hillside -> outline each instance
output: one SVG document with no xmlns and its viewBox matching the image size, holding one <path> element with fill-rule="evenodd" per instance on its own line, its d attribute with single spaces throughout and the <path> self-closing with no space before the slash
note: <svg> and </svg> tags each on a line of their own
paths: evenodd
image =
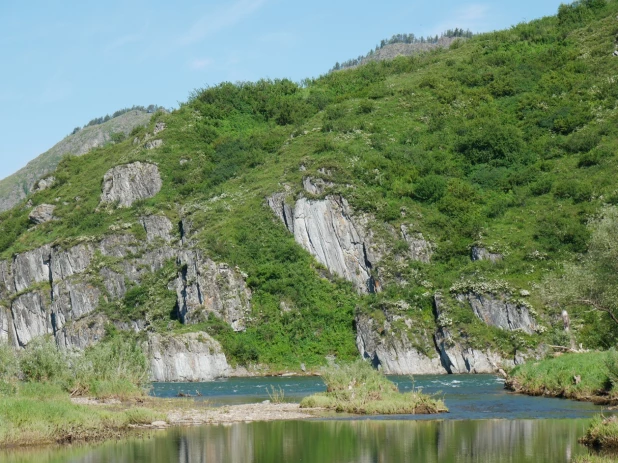
<svg viewBox="0 0 618 463">
<path fill-rule="evenodd" d="M 83 155 L 93 148 L 98 147 L 110 142 L 113 134 L 122 134 L 127 135 L 137 126 L 146 125 L 151 115 L 145 111 L 137 110 L 128 112 L 102 123 L 88 126 L 66 137 L 47 151 L 31 161 L 24 167 L 10 176 L 0 180 L 0 211 L 5 211 L 13 207 L 26 197 L 38 180 L 54 170 L 65 154 Z"/>
<path fill-rule="evenodd" d="M 561 8 L 557 15 L 452 44 L 449 48 L 365 65 L 306 81 L 302 87 L 286 80 L 221 85 L 194 91 L 186 103 L 170 114 L 158 113 L 126 141 L 93 149 L 84 156 L 63 158 L 48 189 L 31 194 L 32 208 L 17 208 L 0 215 L 0 338 L 22 347 L 39 335 L 53 335 L 60 347 L 82 348 L 121 331 L 132 333 L 149 354 L 155 380 L 196 380 L 245 372 L 319 367 L 331 356 L 346 360 L 362 355 L 389 373 L 486 373 L 544 355 L 547 345 L 603 347 L 616 341 L 618 329 L 604 314 L 582 308 L 570 314 L 572 331 L 564 332 L 560 307 L 548 306 L 540 294 L 546 278 L 586 251 L 590 234 L 587 224 L 605 205 L 618 203 L 616 192 L 618 115 L 618 58 L 613 57 L 618 26 L 616 1 L 590 0 Z"/>
</svg>

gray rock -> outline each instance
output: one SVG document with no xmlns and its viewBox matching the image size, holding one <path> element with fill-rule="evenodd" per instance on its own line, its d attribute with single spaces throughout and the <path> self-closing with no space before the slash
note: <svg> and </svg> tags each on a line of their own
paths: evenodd
<svg viewBox="0 0 618 463">
<path fill-rule="evenodd" d="M 329 196 L 322 200 L 313 201 L 301 197 L 297 202 L 292 212 L 285 203 L 285 197 L 280 194 L 275 194 L 268 199 L 268 203 L 279 218 L 283 220 L 289 231 L 294 234 L 295 240 L 331 272 L 354 283 L 359 293 L 376 292 L 378 287 L 371 273 L 374 263 L 371 259 L 370 253 L 372 248 L 367 231 L 353 219 L 350 207 L 345 199 L 339 196 Z M 291 211 L 293 215 L 290 220 Z"/>
<path fill-rule="evenodd" d="M 7 299 L 16 292 L 13 275 L 10 264 L 6 261 L 0 261 L 0 299 Z"/>
<path fill-rule="evenodd" d="M 54 247 L 51 252 L 51 264 L 52 280 L 56 281 L 67 278 L 74 275 L 83 273 L 89 266 L 94 255 L 94 250 L 91 245 L 81 244 L 65 250 L 58 247 Z"/>
<path fill-rule="evenodd" d="M 0 344 L 5 344 L 9 343 L 9 339 L 10 334 L 9 327 L 12 320 L 11 320 L 10 316 L 5 307 L 0 306 Z"/>
<path fill-rule="evenodd" d="M 99 244 L 98 248 L 103 256 L 120 258 L 124 258 L 132 254 L 137 254 L 139 247 L 134 235 L 124 234 L 119 235 L 114 235 L 106 236 Z"/>
<path fill-rule="evenodd" d="M 73 321 L 67 324 L 60 329 L 55 331 L 54 335 L 57 344 L 59 348 L 68 349 L 82 350 L 98 342 L 103 339 L 106 333 L 105 327 L 107 323 L 107 318 L 100 314 L 95 314 L 77 321 Z"/>
<path fill-rule="evenodd" d="M 68 321 L 77 320 L 93 312 L 98 307 L 101 294 L 99 289 L 85 282 L 71 281 L 63 281 L 54 285 L 53 290 L 52 315 L 53 326 L 56 331 L 63 327 Z"/>
<path fill-rule="evenodd" d="M 15 299 L 11 306 L 11 311 L 16 335 L 18 343 L 22 347 L 27 345 L 33 338 L 52 333 L 52 327 L 48 316 L 46 307 L 48 298 L 40 291 L 36 291 L 23 294 Z"/>
<path fill-rule="evenodd" d="M 104 266 L 99 272 L 103 280 L 103 283 L 107 292 L 111 297 L 113 299 L 119 299 L 123 297 L 126 293 L 126 284 L 124 275 L 116 272 Z"/>
<path fill-rule="evenodd" d="M 400 228 L 402 238 L 409 244 L 409 257 L 413 260 L 429 264 L 433 253 L 433 246 L 427 241 L 426 241 L 421 233 L 411 233 L 406 225 L 402 224 Z"/>
<path fill-rule="evenodd" d="M 293 209 L 285 202 L 286 198 L 286 193 L 275 193 L 267 199 L 267 203 L 270 208 L 274 211 L 276 215 L 284 224 L 290 233 L 294 234 L 294 218 Z"/>
<path fill-rule="evenodd" d="M 39 180 L 34 192 L 38 192 L 43 191 L 52 187 L 55 181 L 55 176 L 51 176 L 46 178 Z"/>
<path fill-rule="evenodd" d="M 206 333 L 200 332 L 166 337 L 156 334 L 150 335 L 148 339 L 148 355 L 150 359 L 152 376 L 152 381 L 165 382 L 179 381 L 184 382 L 193 382 L 210 381 L 218 377 L 227 375 L 229 367 L 220 345 Z"/>
<path fill-rule="evenodd" d="M 528 309 L 525 305 L 514 302 L 508 300 L 506 296 L 499 296 L 484 294 L 469 293 L 456 295 L 457 301 L 469 303 L 477 317 L 482 321 L 488 325 L 497 327 L 506 330 L 521 330 L 529 334 L 535 333 L 536 324 Z"/>
<path fill-rule="evenodd" d="M 392 333 L 387 326 L 378 327 L 376 320 L 364 315 L 356 317 L 357 336 L 356 341 L 358 349 L 362 357 L 370 360 L 374 366 L 382 369 L 385 374 L 403 375 L 432 374 L 443 374 L 447 373 L 434 349 L 431 356 L 426 355 L 413 346 L 406 333 Z M 422 344 L 431 346 L 431 340 L 421 339 Z M 379 327 L 382 334 L 377 331 Z"/>
<path fill-rule="evenodd" d="M 473 246 L 471 249 L 471 257 L 472 261 L 482 261 L 486 260 L 495 263 L 503 260 L 503 255 L 498 253 L 492 253 L 483 247 Z"/>
<path fill-rule="evenodd" d="M 163 216 L 149 216 L 141 218 L 141 222 L 146 232 L 148 241 L 151 242 L 156 241 L 158 238 L 167 243 L 171 242 L 172 238 L 171 234 L 174 227 L 168 218 Z"/>
<path fill-rule="evenodd" d="M 31 211 L 29 215 L 29 219 L 32 223 L 37 224 L 42 224 L 53 220 L 53 214 L 56 206 L 47 204 L 42 204 L 37 206 Z"/>
<path fill-rule="evenodd" d="M 158 167 L 153 164 L 138 162 L 117 166 L 109 170 L 104 176 L 103 191 L 101 197 L 101 201 L 105 203 L 111 203 L 118 202 L 120 207 L 130 207 L 135 201 L 150 198 L 156 195 L 160 190 L 162 186 L 162 182 Z"/>
<path fill-rule="evenodd" d="M 155 135 L 160 132 L 166 129 L 166 124 L 163 122 L 157 122 L 153 130 L 153 134 Z"/>
<path fill-rule="evenodd" d="M 148 149 L 149 150 L 155 149 L 163 145 L 163 140 L 159 139 L 154 139 L 156 140 L 151 140 L 146 142 L 144 146 L 144 148 Z"/>
<path fill-rule="evenodd" d="M 50 282 L 51 276 L 50 264 L 51 258 L 51 247 L 48 245 L 17 255 L 13 260 L 12 269 L 14 280 L 15 291 L 20 292 L 37 283 Z"/>
<path fill-rule="evenodd" d="M 180 253 L 179 262 L 183 269 L 179 274 L 175 284 L 178 300 L 179 316 L 182 322 L 188 324 L 203 321 L 211 313 L 225 321 L 236 331 L 241 331 L 245 329 L 245 318 L 250 310 L 251 293 L 239 271 L 230 268 L 225 264 L 217 264 L 210 259 L 203 257 L 198 251 L 185 251 Z"/>
<path fill-rule="evenodd" d="M 334 184 L 332 182 L 328 182 L 320 178 L 303 177 L 303 186 L 305 190 L 309 193 L 313 195 L 319 195 L 323 194 L 326 189 L 333 187 Z"/>
</svg>

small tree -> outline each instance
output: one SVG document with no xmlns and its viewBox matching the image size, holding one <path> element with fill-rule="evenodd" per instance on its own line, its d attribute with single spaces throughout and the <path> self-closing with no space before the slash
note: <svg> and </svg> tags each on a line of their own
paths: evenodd
<svg viewBox="0 0 618 463">
<path fill-rule="evenodd" d="M 563 308 L 575 308 L 583 306 L 601 315 L 601 324 L 608 322 L 613 325 L 612 332 L 618 327 L 618 207 L 608 206 L 602 212 L 600 216 L 590 221 L 588 226 L 591 232 L 591 238 L 587 252 L 575 261 L 564 266 L 564 273 L 558 277 L 551 277 L 546 280 L 545 291 L 545 296 L 548 301 Z"/>
</svg>

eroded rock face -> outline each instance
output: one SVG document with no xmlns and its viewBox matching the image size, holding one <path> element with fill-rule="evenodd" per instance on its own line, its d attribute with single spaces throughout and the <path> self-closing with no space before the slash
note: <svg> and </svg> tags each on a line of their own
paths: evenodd
<svg viewBox="0 0 618 463">
<path fill-rule="evenodd" d="M 483 247 L 473 246 L 471 249 L 471 257 L 472 261 L 481 261 L 486 260 L 495 263 L 500 261 L 503 259 L 503 255 L 498 253 L 493 253 L 489 251 Z"/>
<path fill-rule="evenodd" d="M 206 333 L 201 332 L 172 336 L 150 335 L 148 341 L 148 355 L 150 359 L 152 376 L 152 381 L 165 382 L 191 382 L 210 381 L 218 377 L 227 375 L 229 367 L 220 345 Z"/>
<path fill-rule="evenodd" d="M 63 327 L 68 321 L 77 320 L 93 312 L 98 307 L 101 293 L 97 287 L 84 282 L 66 280 L 54 285 L 53 290 L 52 317 L 52 322 L 55 332 Z"/>
<path fill-rule="evenodd" d="M 54 334 L 58 347 L 65 349 L 71 349 L 82 350 L 102 340 L 106 334 L 105 327 L 107 320 L 102 314 L 95 314 L 80 320 L 73 321 L 67 324 L 60 329 L 56 330 Z"/>
<path fill-rule="evenodd" d="M 327 188 L 331 188 L 334 184 L 332 182 L 328 182 L 320 178 L 303 177 L 303 186 L 305 190 L 309 193 L 313 195 L 320 195 L 324 193 Z"/>
<path fill-rule="evenodd" d="M 156 140 L 151 140 L 146 142 L 144 146 L 144 148 L 150 150 L 155 149 L 163 145 L 163 140 L 159 139 L 154 139 Z"/>
<path fill-rule="evenodd" d="M 119 207 L 129 207 L 136 201 L 153 197 L 161 190 L 162 182 L 158 167 L 153 164 L 138 162 L 117 166 L 109 170 L 104 176 L 103 191 L 101 197 L 101 201 L 105 203 L 111 203 L 118 202 Z"/>
<path fill-rule="evenodd" d="M 434 349 L 430 357 L 412 345 L 407 335 L 403 333 L 391 333 L 388 329 L 388 321 L 386 326 L 377 327 L 377 321 L 365 315 L 356 317 L 357 336 L 356 341 L 359 352 L 362 357 L 370 360 L 374 366 L 382 369 L 385 374 L 402 375 L 433 374 L 443 374 L 447 373 L 442 364 L 440 358 Z M 423 344 L 429 344 L 425 338 Z"/>
<path fill-rule="evenodd" d="M 488 325 L 511 331 L 516 330 L 521 330 L 529 334 L 535 333 L 536 324 L 526 305 L 510 301 L 507 297 L 484 294 L 469 293 L 455 296 L 458 301 L 469 303 L 477 317 L 482 321 Z"/>
<path fill-rule="evenodd" d="M 12 272 L 15 291 L 20 292 L 37 283 L 49 282 L 51 275 L 50 265 L 51 257 L 51 247 L 48 245 L 37 249 L 17 255 L 13 260 L 12 266 Z"/>
<path fill-rule="evenodd" d="M 38 183 L 35 189 L 34 188 L 34 192 L 38 192 L 43 191 L 52 187 L 55 181 L 55 177 L 53 176 L 49 176 L 51 177 L 44 178 L 38 181 Z"/>
<path fill-rule="evenodd" d="M 174 228 L 170 220 L 163 216 L 148 216 L 142 218 L 141 222 L 146 232 L 148 242 L 152 242 L 159 239 L 166 243 L 172 242 L 172 236 L 171 234 Z"/>
<path fill-rule="evenodd" d="M 175 284 L 178 300 L 178 308 L 181 321 L 186 324 L 195 323 L 205 320 L 209 313 L 213 313 L 218 317 L 230 324 L 235 331 L 241 331 L 245 329 L 245 319 L 250 310 L 251 293 L 245 284 L 244 277 L 237 269 L 232 269 L 226 264 L 218 264 L 203 256 L 198 251 L 187 251 L 180 254 L 179 260 L 183 270 L 179 274 Z"/>
<path fill-rule="evenodd" d="M 7 311 L 5 307 L 0 306 L 0 343 L 10 343 L 10 322 L 11 320 Z"/>
<path fill-rule="evenodd" d="M 26 346 L 33 338 L 52 333 L 51 323 L 47 313 L 48 297 L 43 291 L 33 291 L 22 295 L 16 298 L 13 302 L 11 308 L 12 315 L 17 341 L 20 346 Z"/>
<path fill-rule="evenodd" d="M 433 246 L 427 241 L 426 241 L 421 233 L 412 233 L 406 225 L 402 224 L 400 228 L 402 239 L 408 243 L 409 247 L 409 254 L 411 259 L 417 261 L 425 263 L 429 263 L 433 253 Z"/>
<path fill-rule="evenodd" d="M 37 206 L 31 211 L 29 215 L 29 219 L 32 223 L 37 224 L 42 224 L 53 220 L 53 214 L 56 206 L 47 204 L 42 204 Z"/>
<path fill-rule="evenodd" d="M 155 135 L 160 132 L 166 129 L 166 124 L 163 122 L 157 122 L 153 130 L 153 134 Z"/>
<path fill-rule="evenodd" d="M 352 217 L 351 210 L 346 200 L 340 196 L 329 196 L 322 200 L 310 200 L 306 198 L 299 198 L 293 210 L 286 205 L 284 196 L 278 194 L 270 197 L 268 203 L 278 217 L 282 219 L 289 231 L 294 235 L 296 242 L 313 255 L 316 259 L 333 273 L 352 282 L 360 293 L 376 292 L 377 286 L 371 272 L 374 263 L 370 260 L 371 245 L 366 232 Z"/>
</svg>

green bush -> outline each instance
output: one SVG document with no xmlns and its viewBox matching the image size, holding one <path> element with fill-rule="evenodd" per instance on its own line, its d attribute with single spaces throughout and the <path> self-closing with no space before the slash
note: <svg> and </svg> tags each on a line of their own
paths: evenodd
<svg viewBox="0 0 618 463">
<path fill-rule="evenodd" d="M 447 190 L 447 181 L 444 177 L 435 175 L 428 175 L 430 176 L 423 177 L 414 185 L 414 197 L 420 201 L 429 202 L 435 202 L 441 199 L 445 194 Z"/>
<path fill-rule="evenodd" d="M 65 384 L 70 378 L 69 367 L 69 363 L 65 353 L 57 348 L 52 339 L 47 337 L 39 337 L 30 342 L 19 358 L 20 368 L 24 380 L 30 382 L 55 382 Z"/>
</svg>

